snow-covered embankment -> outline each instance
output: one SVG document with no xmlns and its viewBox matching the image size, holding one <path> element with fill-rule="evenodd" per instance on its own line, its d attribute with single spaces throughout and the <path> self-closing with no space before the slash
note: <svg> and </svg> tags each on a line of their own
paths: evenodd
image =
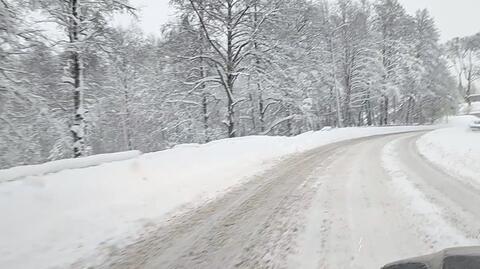
<svg viewBox="0 0 480 269">
<path fill-rule="evenodd" d="M 141 155 L 141 152 L 136 150 L 130 151 L 95 155 L 76 159 L 66 159 L 54 161 L 36 165 L 27 165 L 14 167 L 7 169 L 0 170 L 0 182 L 11 181 L 31 176 L 42 176 L 48 174 L 54 173 L 69 169 L 77 169 L 95 166 L 107 163 L 132 159 Z"/>
<path fill-rule="evenodd" d="M 471 183 L 480 185 L 480 132 L 473 131 L 469 129 L 468 125 L 478 118 L 471 116 L 461 116 L 451 119 L 448 127 L 436 130 L 421 137 L 417 142 L 417 146 L 421 154 L 432 163 L 442 168 L 447 172 L 458 177 L 460 179 L 466 179 Z"/>
</svg>

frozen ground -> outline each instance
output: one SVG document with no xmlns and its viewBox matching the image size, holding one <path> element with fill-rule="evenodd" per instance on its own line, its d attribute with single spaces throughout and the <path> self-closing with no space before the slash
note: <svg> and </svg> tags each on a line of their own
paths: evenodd
<svg viewBox="0 0 480 269">
<path fill-rule="evenodd" d="M 403 131 L 416 130 L 423 128 L 390 127 L 386 128 L 356 128 L 310 133 L 291 138 L 279 137 L 248 137 L 216 141 L 203 145 L 182 145 L 169 150 L 138 156 L 128 160 L 106 163 L 94 167 L 82 168 L 85 164 L 94 165 L 109 160 L 109 156 L 94 157 L 89 159 L 70 160 L 36 166 L 21 167 L 0 171 L 0 211 L 0 216 L 5 216 L 0 223 L 0 268 L 33 268 L 37 269 L 76 266 L 84 268 L 88 265 L 100 263 L 105 256 L 112 256 L 129 243 L 146 236 L 161 223 L 172 220 L 172 216 L 177 215 L 236 188 L 244 188 L 242 183 L 268 169 L 274 169 L 282 159 L 289 159 L 291 154 L 300 153 L 324 145 L 348 139 Z M 296 166 L 290 166 L 290 173 L 296 173 Z M 262 214 L 267 215 L 271 212 L 265 208 Z M 277 200 L 273 200 L 271 206 L 275 206 Z M 297 184 L 297 178 L 291 184 Z"/>
</svg>

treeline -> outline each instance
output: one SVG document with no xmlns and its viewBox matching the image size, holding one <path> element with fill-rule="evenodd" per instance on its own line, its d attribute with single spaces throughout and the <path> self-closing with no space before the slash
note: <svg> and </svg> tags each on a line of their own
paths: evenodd
<svg viewBox="0 0 480 269">
<path fill-rule="evenodd" d="M 259 134 L 272 135 L 292 135 L 329 126 L 339 127 L 430 123 L 455 109 L 459 96 L 459 85 L 449 70 L 447 51 L 439 42 L 439 33 L 431 16 L 425 9 L 409 16 L 397 0 L 359 1 L 349 0 L 328 1 L 286 0 L 172 0 L 178 19 L 163 28 L 160 37 L 145 36 L 137 26 L 126 28 L 113 27 L 109 22 L 115 13 L 126 12 L 135 16 L 135 10 L 124 0 L 40 0 L 36 1 L 0 0 L 0 153 L 0 167 L 99 153 L 138 149 L 145 152 L 159 150 L 181 143 L 202 143 L 221 138 Z M 55 35 L 41 30 L 45 22 L 56 27 Z M 39 21 L 27 20 L 33 11 Z"/>
</svg>

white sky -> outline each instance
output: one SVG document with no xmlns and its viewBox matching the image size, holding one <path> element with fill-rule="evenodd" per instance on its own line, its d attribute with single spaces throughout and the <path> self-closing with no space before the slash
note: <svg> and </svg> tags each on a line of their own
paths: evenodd
<svg viewBox="0 0 480 269">
<path fill-rule="evenodd" d="M 441 33 L 442 41 L 445 41 L 454 37 L 470 35 L 480 32 L 480 0 L 399 0 L 405 7 L 410 14 L 414 14 L 417 9 L 427 8 L 435 19 L 438 27 Z M 134 6 L 142 8 L 139 14 L 141 28 L 149 34 L 158 34 L 162 25 L 172 20 L 174 11 L 169 6 L 169 0 L 130 0 Z M 125 22 L 125 18 L 120 18 L 119 21 Z"/>
<path fill-rule="evenodd" d="M 130 0 L 130 2 L 134 7 L 139 8 L 138 16 L 140 21 L 139 23 L 142 29 L 148 34 L 159 34 L 160 32 L 161 26 L 170 21 L 173 20 L 174 11 L 169 4 L 169 0 Z M 121 15 L 117 20 L 121 25 L 128 24 L 130 20 L 127 15 Z"/>
<path fill-rule="evenodd" d="M 445 41 L 455 37 L 462 36 L 472 35 L 480 31 L 480 0 L 399 0 L 405 7 L 409 13 L 413 14 L 417 9 L 427 8 L 435 19 L 437 26 L 441 33 L 442 40 Z"/>
</svg>

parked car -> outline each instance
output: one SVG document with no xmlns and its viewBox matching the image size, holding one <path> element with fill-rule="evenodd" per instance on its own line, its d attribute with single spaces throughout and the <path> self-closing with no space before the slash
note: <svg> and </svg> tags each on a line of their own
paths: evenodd
<svg viewBox="0 0 480 269">
<path fill-rule="evenodd" d="M 474 122 L 470 124 L 470 129 L 473 131 L 480 131 L 480 118 L 479 120 L 475 120 Z"/>
<path fill-rule="evenodd" d="M 480 269 L 480 247 L 463 247 L 461 248 L 452 248 L 444 250 L 435 254 L 409 259 L 386 265 L 382 269 Z"/>
</svg>

